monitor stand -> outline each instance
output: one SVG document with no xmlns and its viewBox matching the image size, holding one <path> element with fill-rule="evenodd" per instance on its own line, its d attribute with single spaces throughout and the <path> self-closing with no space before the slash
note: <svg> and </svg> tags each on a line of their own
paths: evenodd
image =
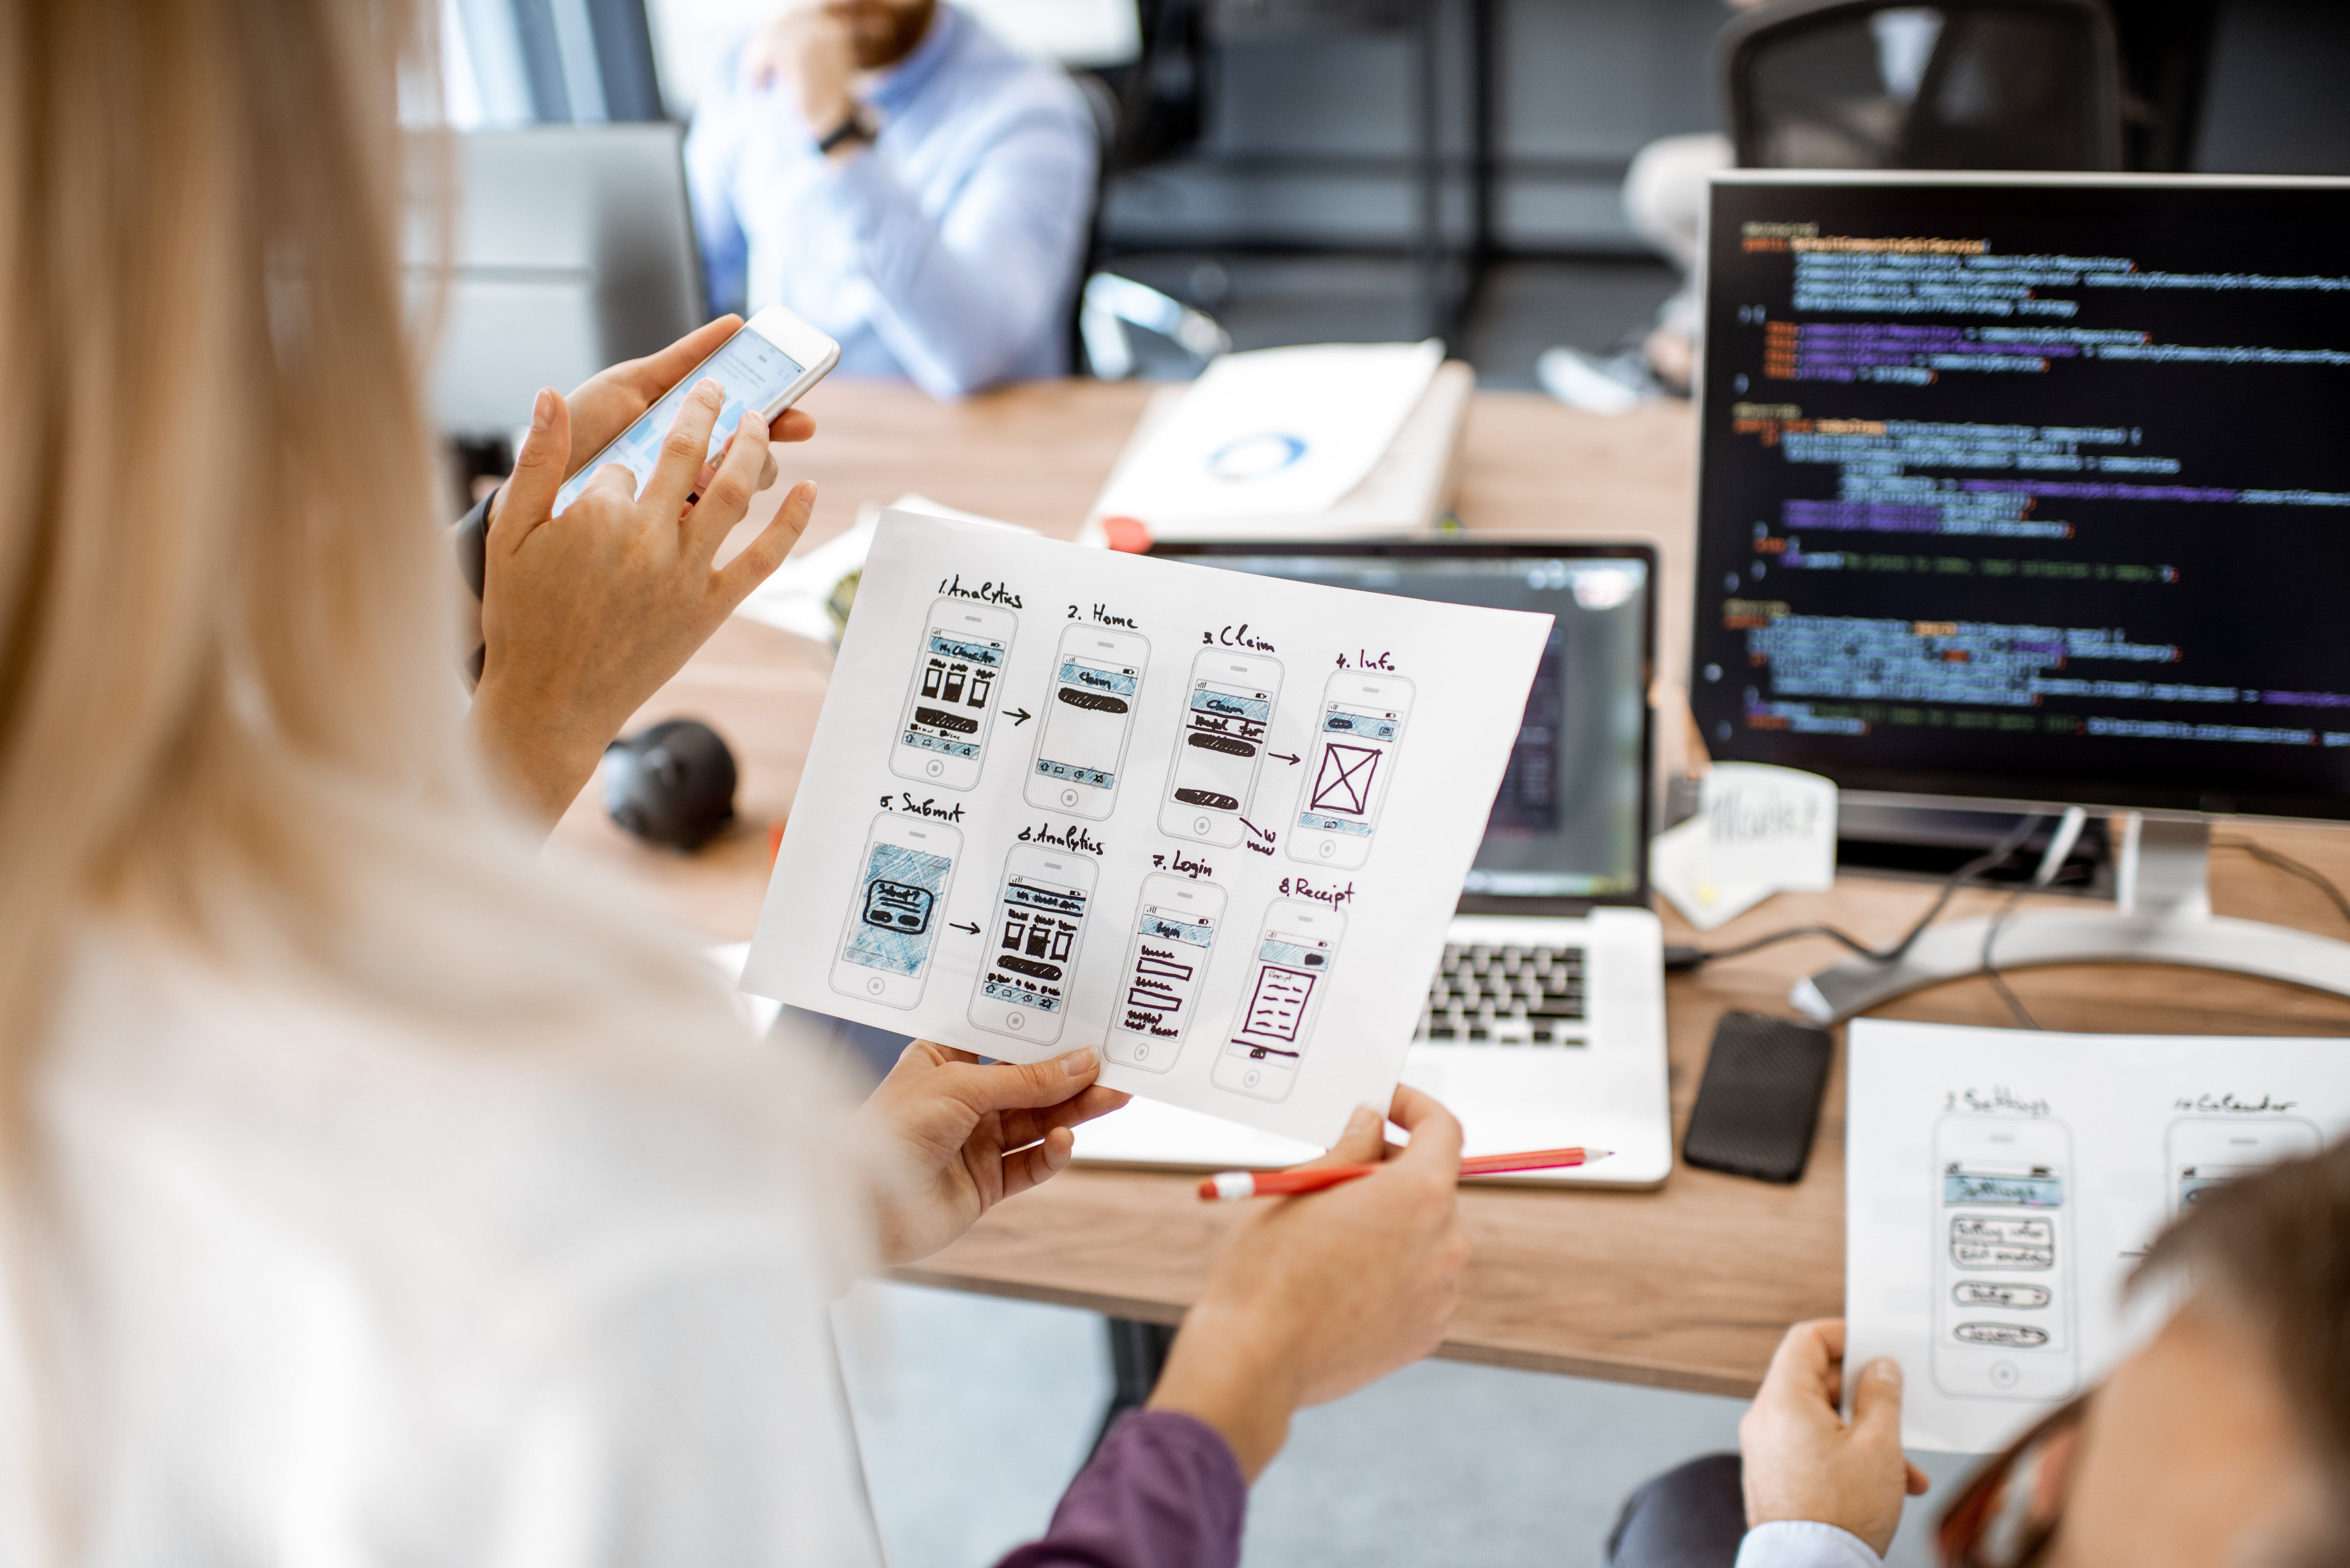
<svg viewBox="0 0 2350 1568">
<path fill-rule="evenodd" d="M 2210 820 L 2154 820 L 2134 813 L 2116 815 L 2116 906 L 2111 912 L 2021 912 L 2001 924 L 1992 955 L 2000 971 L 2053 964 L 2140 962 L 2226 970 L 2350 996 L 2350 943 L 2264 922 L 2213 915 L 2207 888 Z M 1824 1024 L 1842 1021 L 1909 992 L 1982 971 L 1989 919 L 1976 919 L 1928 929 L 1898 962 L 1885 963 L 1857 957 L 1796 982 L 1789 999 L 1798 1010 Z"/>
</svg>

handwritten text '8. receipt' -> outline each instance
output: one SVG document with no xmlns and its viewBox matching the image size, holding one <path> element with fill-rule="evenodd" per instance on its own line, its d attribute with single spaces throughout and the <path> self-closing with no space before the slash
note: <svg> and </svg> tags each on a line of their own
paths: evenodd
<svg viewBox="0 0 2350 1568">
<path fill-rule="evenodd" d="M 907 514 L 885 513 L 867 563 L 743 979 L 745 989 L 808 1009 L 1009 1060 L 1037 1060 L 1084 1045 L 1102 1052 L 1106 1085 L 1326 1146 L 1358 1103 L 1384 1107 L 1397 1080 L 1457 898 L 1513 748 L 1551 618 L 1379 596 L 1058 544 Z"/>
</svg>

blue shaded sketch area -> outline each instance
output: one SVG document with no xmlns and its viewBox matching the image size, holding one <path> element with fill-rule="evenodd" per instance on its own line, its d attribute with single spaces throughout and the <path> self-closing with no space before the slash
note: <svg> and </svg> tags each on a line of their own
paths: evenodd
<svg viewBox="0 0 2350 1568">
<path fill-rule="evenodd" d="M 2063 1200 L 2061 1178 L 2052 1174 L 2015 1176 L 1976 1173 L 1952 1168 L 1944 1173 L 1944 1202 L 1986 1206 L 2060 1207 Z"/>
<path fill-rule="evenodd" d="M 915 975 L 926 960 L 935 934 L 936 904 L 952 864 L 949 858 L 899 846 L 875 845 L 863 882 L 861 917 L 843 955 L 847 961 L 906 976 Z"/>
</svg>

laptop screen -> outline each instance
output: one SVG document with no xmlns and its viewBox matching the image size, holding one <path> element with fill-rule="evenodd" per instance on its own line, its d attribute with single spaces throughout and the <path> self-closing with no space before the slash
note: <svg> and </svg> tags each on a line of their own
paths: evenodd
<svg viewBox="0 0 2350 1568">
<path fill-rule="evenodd" d="M 1152 554 L 1214 566 L 1422 599 L 1551 614 L 1555 621 L 1533 685 L 1522 726 L 1464 890 L 1464 907 L 1493 909 L 1502 900 L 1644 901 L 1648 669 L 1652 639 L 1654 555 L 1641 546 L 1442 543 L 1356 545 L 1251 544 L 1158 544 Z"/>
</svg>

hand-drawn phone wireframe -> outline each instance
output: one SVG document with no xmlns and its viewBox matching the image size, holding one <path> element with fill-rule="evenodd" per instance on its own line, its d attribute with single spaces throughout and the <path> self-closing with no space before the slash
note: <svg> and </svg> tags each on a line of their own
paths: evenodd
<svg viewBox="0 0 2350 1568">
<path fill-rule="evenodd" d="M 1332 674 L 1324 691 L 1305 797 L 1289 837 L 1287 854 L 1296 860 L 1347 868 L 1361 867 L 1369 856 L 1380 806 L 1395 767 L 1394 753 L 1400 742 L 1413 699 L 1413 684 L 1399 675 L 1340 670 Z"/>
<path fill-rule="evenodd" d="M 1269 1101 L 1280 1101 L 1290 1092 L 1325 995 L 1345 924 L 1344 915 L 1332 909 L 1295 899 L 1280 899 L 1269 906 L 1251 960 L 1253 965 L 1226 1043 L 1211 1074 L 1214 1085 Z"/>
<path fill-rule="evenodd" d="M 1932 1374 L 1939 1390 L 1953 1397 L 2039 1400 L 2066 1397 L 2080 1379 L 2073 1331 L 2075 1262 L 2069 1186 L 2074 1180 L 2069 1132 L 2061 1123 L 2036 1117 L 1949 1115 L 1937 1124 L 1935 1146 L 1934 1305 Z"/>
<path fill-rule="evenodd" d="M 1225 846 L 1240 842 L 1243 817 L 1251 808 L 1283 676 L 1282 665 L 1274 658 L 1204 648 L 1194 659 L 1183 720 L 1159 816 L 1161 832 Z"/>
<path fill-rule="evenodd" d="M 2272 1162 L 2295 1155 L 2315 1153 L 2324 1143 L 2318 1127 L 2298 1116 L 2190 1116 L 2175 1118 L 2165 1131 L 2167 1198 L 2170 1217 L 2178 1218 L 2205 1195 Z"/>
<path fill-rule="evenodd" d="M 1149 647 L 1140 635 L 1072 624 L 1062 634 L 1051 693 L 1047 700 L 1024 795 L 1029 805 L 1045 809 L 1060 809 L 1097 821 L 1111 815 Z"/>
<path fill-rule="evenodd" d="M 930 958 L 941 923 L 955 865 L 962 853 L 962 834 L 943 822 L 882 813 L 874 820 L 863 855 L 856 895 L 828 979 L 833 990 L 906 1010 L 918 1005 L 926 985 Z"/>
<path fill-rule="evenodd" d="M 1004 608 L 941 597 L 931 607 L 890 761 L 891 770 L 901 776 L 965 791 L 977 784 L 998 691 L 1017 627 L 1016 614 Z"/>
<path fill-rule="evenodd" d="M 1009 853 L 994 910 L 994 922 L 968 1014 L 973 1025 L 1038 1044 L 1050 1044 L 1058 1039 L 1066 1024 L 1080 945 L 1099 867 L 1092 857 L 1017 843 Z"/>
<path fill-rule="evenodd" d="M 1144 879 L 1133 936 L 1114 1002 L 1104 1050 L 1109 1060 L 1160 1074 L 1172 1068 L 1201 997 L 1212 947 L 1223 917 L 1227 894 L 1217 885 L 1163 873 Z"/>
</svg>

